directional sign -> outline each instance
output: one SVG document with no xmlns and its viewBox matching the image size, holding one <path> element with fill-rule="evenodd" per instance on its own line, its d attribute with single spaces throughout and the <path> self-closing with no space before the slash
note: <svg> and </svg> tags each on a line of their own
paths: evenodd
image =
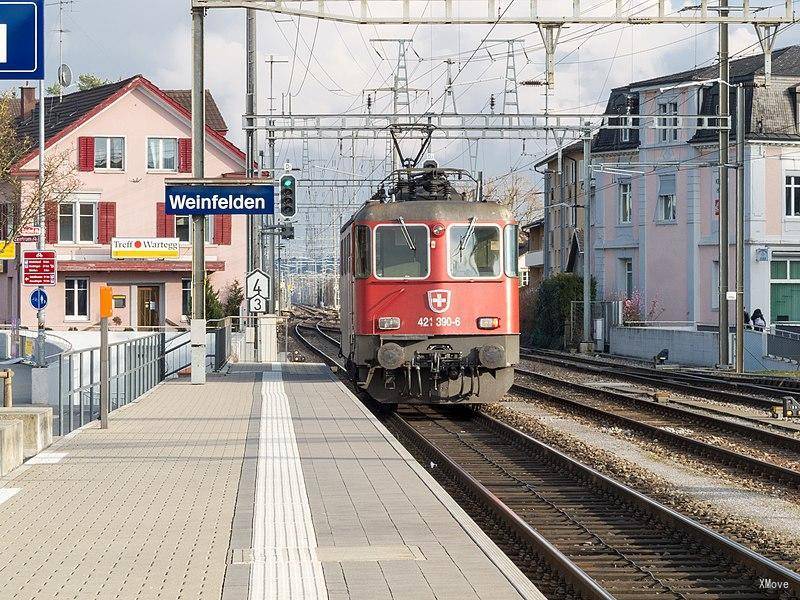
<svg viewBox="0 0 800 600">
<path fill-rule="evenodd" d="M 237 183 L 231 184 L 203 181 L 184 181 L 179 183 L 167 182 L 165 186 L 165 214 L 181 215 L 210 214 L 240 214 L 253 215 L 274 213 L 274 189 L 271 183 L 267 184 Z"/>
<path fill-rule="evenodd" d="M 56 253 L 53 251 L 46 251 L 31 250 L 22 252 L 23 263 L 22 267 L 23 273 L 23 285 L 30 286 L 55 286 L 57 282 L 57 268 Z"/>
<path fill-rule="evenodd" d="M 44 0 L 0 0 L 0 80 L 44 80 Z"/>
<path fill-rule="evenodd" d="M 44 290 L 37 289 L 32 291 L 30 295 L 30 303 L 33 308 L 37 310 L 42 310 L 47 306 L 48 302 L 48 296 Z"/>
<path fill-rule="evenodd" d="M 14 238 L 14 241 L 18 243 L 29 242 L 37 242 L 41 232 L 41 227 L 33 225 L 26 225 L 21 227 L 19 231 Z"/>
<path fill-rule="evenodd" d="M 245 292 L 248 303 L 248 311 L 251 313 L 259 313 L 268 311 L 268 302 L 270 298 L 271 290 L 270 279 L 268 275 L 259 269 L 249 272 L 246 278 Z"/>
</svg>

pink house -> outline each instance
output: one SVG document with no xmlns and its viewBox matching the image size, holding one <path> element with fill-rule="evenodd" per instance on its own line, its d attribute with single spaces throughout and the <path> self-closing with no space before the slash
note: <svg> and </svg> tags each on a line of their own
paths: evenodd
<svg viewBox="0 0 800 600">
<path fill-rule="evenodd" d="M 126 80 L 56 98 L 46 98 L 46 157 L 66 153 L 79 183 L 76 190 L 61 202 L 47 205 L 45 222 L 47 247 L 58 256 L 58 285 L 47 290 L 46 326 L 56 328 L 85 327 L 98 322 L 99 286 L 113 285 L 115 298 L 114 315 L 122 326 L 182 325 L 188 312 L 191 255 L 190 218 L 164 214 L 164 178 L 191 177 L 191 136 L 190 94 L 183 90 L 162 90 L 140 74 Z M 245 216 L 207 216 L 206 266 L 212 285 L 224 295 L 228 284 L 244 277 L 246 266 Z M 211 95 L 207 92 L 205 170 L 209 178 L 244 172 L 245 156 L 226 138 L 227 128 Z M 15 261 L 7 261 L 0 282 L 0 321 L 8 323 L 18 318 L 23 326 L 36 325 L 36 313 L 27 300 L 33 288 L 20 286 L 20 251 L 35 248 L 35 243 L 21 243 Z M 30 89 L 23 89 L 17 132 L 33 141 L 34 149 L 15 166 L 22 181 L 23 205 L 37 184 L 38 152 L 36 141 L 39 108 Z M 112 259 L 110 246 L 113 238 L 177 238 L 179 257 L 166 259 L 131 258 Z M 3 225 L 10 228 L 14 218 L 12 213 Z"/>
<path fill-rule="evenodd" d="M 629 130 L 601 129 L 593 143 L 593 166 L 596 177 L 594 209 L 592 216 L 592 268 L 601 298 L 620 298 L 639 290 L 644 297 L 641 317 L 715 325 L 718 321 L 719 300 L 718 213 L 719 190 L 717 132 L 699 129 L 691 119 L 682 123 L 668 117 L 672 114 L 716 115 L 720 85 L 708 81 L 717 78 L 717 65 L 630 84 L 612 91 L 605 113 L 662 115 L 668 127 L 657 129 L 644 124 Z M 760 307 L 769 322 L 800 322 L 800 101 L 800 46 L 773 51 L 771 82 L 766 86 L 763 54 L 730 62 L 732 84 L 745 84 L 745 305 L 749 312 Z M 734 229 L 732 216 L 729 247 L 730 273 L 729 289 L 734 289 Z M 736 171 L 729 169 L 730 211 L 734 214 Z M 731 113 L 736 114 L 735 92 L 731 89 Z M 735 145 L 730 151 L 731 161 L 736 161 Z M 735 144 L 735 124 L 731 142 Z"/>
</svg>

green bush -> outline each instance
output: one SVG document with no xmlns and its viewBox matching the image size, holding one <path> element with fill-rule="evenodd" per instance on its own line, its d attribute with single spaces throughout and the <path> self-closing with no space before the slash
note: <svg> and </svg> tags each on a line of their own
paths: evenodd
<svg viewBox="0 0 800 600">
<path fill-rule="evenodd" d="M 565 325 L 570 319 L 571 302 L 576 301 L 581 301 L 583 297 L 583 278 L 571 273 L 559 273 L 543 281 L 538 288 L 531 308 L 532 312 L 520 320 L 524 323 L 531 323 L 531 328 L 523 328 L 523 344 L 527 343 L 535 347 L 555 349 L 563 349 Z M 593 279 L 591 286 L 591 299 L 595 298 L 595 283 Z M 581 315 L 577 313 L 575 317 L 580 319 Z"/>
</svg>

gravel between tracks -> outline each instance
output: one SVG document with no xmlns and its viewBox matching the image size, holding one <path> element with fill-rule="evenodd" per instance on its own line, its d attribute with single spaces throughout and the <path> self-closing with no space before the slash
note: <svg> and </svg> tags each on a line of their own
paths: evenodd
<svg viewBox="0 0 800 600">
<path fill-rule="evenodd" d="M 790 521 L 800 522 L 800 504 L 777 498 L 767 490 L 756 491 L 732 485 L 724 478 L 718 478 L 674 463 L 673 458 L 639 446 L 610 428 L 599 427 L 594 423 L 580 419 L 573 414 L 560 414 L 549 407 L 509 394 L 505 400 L 523 402 L 534 407 L 535 414 L 525 414 L 500 402 L 484 408 L 485 412 L 502 420 L 565 452 L 603 473 L 655 499 L 729 537 L 795 570 L 800 569 L 800 526 Z"/>
</svg>

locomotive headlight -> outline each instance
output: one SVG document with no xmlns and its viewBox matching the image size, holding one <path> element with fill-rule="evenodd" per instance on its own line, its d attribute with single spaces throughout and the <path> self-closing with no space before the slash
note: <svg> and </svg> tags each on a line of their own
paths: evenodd
<svg viewBox="0 0 800 600">
<path fill-rule="evenodd" d="M 381 330 L 396 330 L 400 328 L 401 322 L 400 317 L 380 317 L 378 320 L 378 328 Z"/>
<path fill-rule="evenodd" d="M 495 329 L 499 327 L 500 320 L 496 317 L 480 317 L 477 322 L 478 328 L 487 330 L 491 329 Z"/>
</svg>

